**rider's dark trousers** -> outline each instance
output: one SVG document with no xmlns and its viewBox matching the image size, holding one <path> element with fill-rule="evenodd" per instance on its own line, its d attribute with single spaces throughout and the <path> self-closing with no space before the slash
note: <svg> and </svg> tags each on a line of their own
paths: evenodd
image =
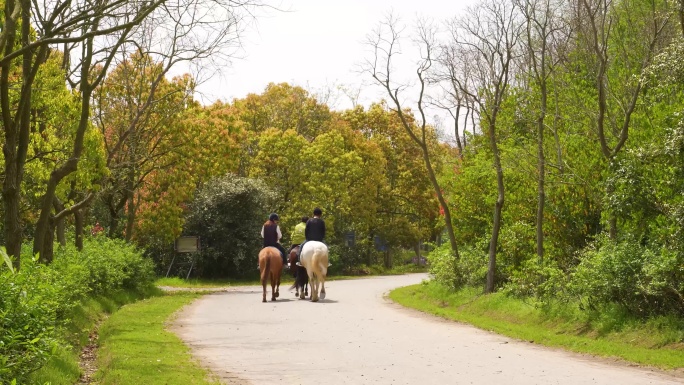
<svg viewBox="0 0 684 385">
<path fill-rule="evenodd" d="M 277 243 L 275 244 L 264 245 L 264 247 L 274 247 L 278 249 L 281 253 L 281 257 L 283 260 L 283 266 L 287 266 L 287 255 L 285 250 L 281 244 Z"/>
</svg>

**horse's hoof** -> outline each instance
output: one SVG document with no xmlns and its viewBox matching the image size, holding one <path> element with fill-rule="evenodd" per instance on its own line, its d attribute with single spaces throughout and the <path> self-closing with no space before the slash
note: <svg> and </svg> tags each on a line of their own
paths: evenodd
<svg viewBox="0 0 684 385">
<path fill-rule="evenodd" d="M 326 292 L 322 292 L 321 294 L 320 292 L 320 299 L 325 299 L 326 294 L 324 293 Z"/>
<path fill-rule="evenodd" d="M 279 292 L 277 292 L 274 297 L 275 298 L 279 297 Z"/>
<path fill-rule="evenodd" d="M 312 302 L 318 302 L 319 299 L 317 298 L 315 299 L 311 299 Z"/>
<path fill-rule="evenodd" d="M 266 303 L 267 302 L 265 298 L 261 301 L 264 303 Z"/>
</svg>

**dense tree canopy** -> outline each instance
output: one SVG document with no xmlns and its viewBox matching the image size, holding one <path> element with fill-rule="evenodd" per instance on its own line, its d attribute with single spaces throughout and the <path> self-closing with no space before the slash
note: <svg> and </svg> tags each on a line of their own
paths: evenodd
<svg viewBox="0 0 684 385">
<path fill-rule="evenodd" d="M 204 49 L 182 39 L 167 43 L 168 51 L 154 49 L 148 14 L 162 11 L 159 3 L 136 3 L 137 11 L 126 15 L 131 24 L 114 26 L 102 33 L 96 19 L 80 26 L 94 31 L 86 36 L 75 30 L 55 32 L 45 23 L 27 28 L 16 2 L 8 2 L 0 42 L 0 100 L 3 123 L 3 242 L 19 268 L 19 246 L 27 240 L 48 264 L 55 238 L 63 244 L 67 228 L 78 244 L 85 227 L 103 224 L 109 237 L 124 238 L 150 250 L 169 250 L 176 236 L 202 230 L 190 208 L 210 187 L 238 177 L 266 187 L 273 195 L 253 216 L 279 212 L 285 244 L 294 225 L 315 207 L 322 207 L 329 230 L 326 240 L 337 258 L 344 258 L 344 265 L 392 263 L 395 252 L 449 239 L 452 253 L 435 253 L 435 275 L 451 286 L 473 284 L 523 295 L 549 296 L 551 286 L 590 306 L 629 301 L 629 311 L 646 314 L 684 308 L 682 220 L 683 67 L 681 11 L 674 3 L 654 0 L 580 1 L 489 0 L 473 5 L 465 15 L 438 23 L 419 22 L 412 38 L 423 52 L 416 70 L 420 91 L 417 105 L 402 105 L 408 85 L 397 81 L 391 65 L 401 52 L 383 46 L 403 43 L 399 20 L 388 18 L 371 37 L 377 60 L 386 60 L 386 67 L 370 59 L 366 74 L 387 91 L 388 100 L 337 112 L 300 86 L 270 83 L 261 93 L 204 106 L 195 99 L 196 78 L 188 74 L 172 78 L 167 73 L 176 62 L 208 59 L 216 47 Z M 437 139 L 445 136 L 426 121 L 430 106 L 449 110 L 454 118 L 455 146 Z M 599 286 L 601 268 L 619 276 L 614 286 Z M 239 274 L 251 264 L 243 261 L 225 269 L 226 274 Z M 73 38 L 61 53 L 49 38 Z M 251 218 L 255 228 L 243 230 L 259 241 L 257 224 L 266 218 Z M 77 47 L 83 49 L 78 64 L 69 61 Z M 128 44 L 132 33 L 141 41 L 135 48 Z M 223 46 L 233 36 L 224 29 Z"/>
</svg>

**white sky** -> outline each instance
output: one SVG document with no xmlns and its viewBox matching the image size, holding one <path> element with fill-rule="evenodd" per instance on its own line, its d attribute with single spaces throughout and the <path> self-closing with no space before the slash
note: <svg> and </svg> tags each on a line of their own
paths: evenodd
<svg viewBox="0 0 684 385">
<path fill-rule="evenodd" d="M 364 44 L 366 36 L 391 12 L 410 28 L 418 16 L 431 18 L 438 21 L 454 17 L 474 0 L 345 0 L 281 0 L 280 8 L 288 11 L 261 11 L 255 23 L 246 30 L 243 36 L 243 58 L 234 60 L 232 66 L 199 87 L 203 103 L 209 103 L 218 100 L 229 102 L 236 98 L 243 98 L 249 93 L 262 93 L 269 82 L 279 83 L 284 82 L 303 87 L 313 93 L 341 84 L 352 89 L 362 88 L 360 101 L 364 104 L 373 101 L 379 101 L 383 96 L 380 89 L 365 75 L 358 73 L 357 67 L 368 55 L 368 49 Z M 348 98 L 342 95 L 338 99 L 330 100 L 329 105 L 333 108 L 347 108 L 351 105 Z M 416 69 L 408 67 L 407 78 Z"/>
</svg>

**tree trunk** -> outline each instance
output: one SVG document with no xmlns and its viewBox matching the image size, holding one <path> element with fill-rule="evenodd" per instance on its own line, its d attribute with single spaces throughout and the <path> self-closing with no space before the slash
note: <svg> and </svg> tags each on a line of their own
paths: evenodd
<svg viewBox="0 0 684 385">
<path fill-rule="evenodd" d="M 609 213 L 608 221 L 609 227 L 609 235 L 610 239 L 614 241 L 617 240 L 618 231 L 617 224 L 617 219 L 615 215 L 612 210 Z M 606 193 L 608 197 L 613 196 L 615 189 L 614 185 L 609 182 L 606 188 Z"/>
<path fill-rule="evenodd" d="M 467 130 L 466 130 L 468 122 L 468 119 L 470 114 L 470 110 L 466 104 L 466 113 L 464 118 L 463 135 L 463 147 L 465 148 L 467 145 L 467 141 L 466 136 Z M 463 156 L 461 153 L 461 158 L 463 158 Z"/>
<path fill-rule="evenodd" d="M 75 230 L 75 245 L 79 251 L 83 250 L 84 225 L 84 213 L 85 209 L 79 209 L 74 212 Z"/>
<path fill-rule="evenodd" d="M 540 265 L 543 265 L 544 255 L 544 234 L 543 230 L 545 201 L 545 165 L 544 142 L 544 136 L 545 122 L 547 103 L 547 89 L 546 78 L 545 59 L 542 57 L 541 66 L 541 76 L 537 77 L 540 84 L 541 98 L 540 114 L 539 115 L 537 125 L 538 174 L 538 200 L 536 222 L 536 250 Z M 546 54 L 544 51 L 542 55 Z"/>
<path fill-rule="evenodd" d="M 556 85 L 554 87 L 555 101 L 556 99 L 555 107 L 555 111 L 552 131 L 554 135 L 554 139 L 556 147 L 557 166 L 561 175 L 564 171 L 564 166 L 562 158 L 562 147 L 560 139 L 558 132 L 558 128 L 562 119 L 560 111 L 560 105 L 558 102 L 559 98 Z"/>
<path fill-rule="evenodd" d="M 679 6 L 678 13 L 681 31 L 682 33 L 683 38 L 684 36 L 684 0 L 679 0 Z"/>
<path fill-rule="evenodd" d="M 57 240 L 61 246 L 66 246 L 66 236 L 65 234 L 66 226 L 64 218 L 61 218 L 56 221 L 56 232 Z"/>
<path fill-rule="evenodd" d="M 114 214 L 110 219 L 108 234 L 109 239 L 110 238 L 116 238 L 116 236 L 118 225 L 119 220 L 118 215 Z"/>
<path fill-rule="evenodd" d="M 54 257 L 54 247 L 55 225 L 55 221 L 51 218 L 50 218 L 46 227 L 43 239 L 43 244 L 40 248 L 39 261 L 45 264 L 49 264 L 53 261 Z"/>
<path fill-rule="evenodd" d="M 499 231 L 500 233 L 502 209 L 504 205 L 504 185 L 503 172 L 501 164 L 500 155 L 496 139 L 494 118 L 489 127 L 489 136 L 493 154 L 495 168 L 497 177 L 497 199 L 494 212 L 492 234 L 489 246 L 489 261 L 485 293 L 493 293 L 495 289 L 496 283 L 495 275 L 496 271 L 496 255 L 498 243 Z"/>
<path fill-rule="evenodd" d="M 129 190 L 129 195 L 127 211 L 127 220 L 125 233 L 125 237 L 126 241 L 131 241 L 133 235 L 136 213 L 136 206 L 134 196 L 134 192 L 131 190 Z"/>
<path fill-rule="evenodd" d="M 51 253 L 52 248 L 51 243 L 54 238 L 54 218 L 52 215 L 52 209 L 57 187 L 63 178 L 77 170 L 77 157 L 72 157 L 61 167 L 53 171 L 47 184 L 46 191 L 42 199 L 40 215 L 36 227 L 34 234 L 34 240 L 33 253 L 40 253 L 40 260 L 48 263 L 52 261 L 52 255 L 46 253 Z M 50 247 L 45 248 L 48 243 L 48 238 L 50 238 Z M 80 150 L 77 155 L 80 156 Z"/>
<path fill-rule="evenodd" d="M 34 234 L 34 253 L 41 252 L 41 260 L 52 261 L 52 255 L 43 255 L 52 249 L 52 247 L 44 250 L 40 250 L 46 245 L 46 237 L 54 238 L 54 234 L 49 234 L 50 232 L 54 233 L 54 227 L 52 215 L 52 204 L 55 198 L 56 190 L 59 184 L 64 178 L 77 170 L 78 160 L 83 149 L 83 142 L 85 131 L 89 122 L 89 108 L 90 92 L 82 87 L 81 90 L 83 94 L 82 108 L 80 121 L 73 149 L 72 157 L 68 160 L 60 167 L 52 172 L 43 197 L 41 205 L 41 210 Z"/>
<path fill-rule="evenodd" d="M 18 270 L 21 264 L 21 254 L 22 230 L 20 218 L 20 190 L 23 172 L 23 163 L 21 159 L 21 147 L 17 148 L 17 144 L 20 140 L 20 128 L 23 122 L 15 120 L 12 115 L 14 111 L 10 99 L 9 92 L 11 85 L 9 80 L 10 74 L 14 72 L 11 64 L 8 60 L 0 68 L 0 99 L 2 111 L 2 119 L 5 141 L 3 148 L 5 170 L 5 177 L 2 190 L 5 217 L 4 221 L 5 245 L 7 254 L 13 258 L 13 266 Z M 16 43 L 15 39 L 18 25 L 16 12 L 20 9 L 18 2 L 11 0 L 7 0 L 5 4 L 3 33 L 8 34 L 5 43 L 4 56 L 12 53 Z M 18 116 L 20 111 L 15 111 Z M 24 91 L 23 87 L 22 96 Z"/>
<path fill-rule="evenodd" d="M 8 161 L 7 152 L 5 152 L 5 159 L 6 163 L 5 172 L 5 180 L 3 184 L 3 199 L 5 212 L 4 225 L 6 246 L 6 250 L 9 256 L 13 257 L 13 262 L 14 268 L 18 270 L 20 267 L 20 258 L 22 235 L 22 230 L 20 221 L 19 194 L 18 186 L 16 186 L 16 164 L 12 164 L 13 162 Z"/>
<path fill-rule="evenodd" d="M 429 178 L 435 191 L 439 202 L 444 212 L 445 219 L 445 223 L 450 241 L 450 245 L 454 255 L 457 260 L 460 259 L 455 234 L 452 223 L 450 211 L 446 201 L 443 196 L 441 189 L 435 175 L 434 169 L 432 167 L 429 156 L 427 145 L 424 142 L 421 146 Z"/>
<path fill-rule="evenodd" d="M 543 224 L 545 200 L 545 161 L 543 144 L 544 142 L 544 107 L 542 107 L 542 112 L 538 120 L 538 185 L 538 199 L 536 223 L 536 250 L 540 265 L 543 263 L 544 255 L 544 241 Z M 542 95 L 542 99 L 545 99 L 545 95 Z M 541 105 L 545 105 L 543 101 Z"/>
<path fill-rule="evenodd" d="M 459 152 L 459 158 L 463 159 L 463 146 L 460 135 L 459 122 L 458 120 L 460 115 L 460 111 L 461 105 L 459 104 L 456 108 L 456 112 L 454 118 L 454 131 L 457 145 Z M 466 118 L 467 120 L 467 115 Z"/>
<path fill-rule="evenodd" d="M 127 193 L 122 195 L 121 199 L 114 205 L 115 196 L 112 192 L 107 199 L 107 203 L 110 215 L 108 227 L 109 227 L 108 233 L 108 237 L 112 238 L 116 238 L 117 236 L 119 221 L 121 217 L 120 214 L 126 205 L 129 196 Z"/>
</svg>

